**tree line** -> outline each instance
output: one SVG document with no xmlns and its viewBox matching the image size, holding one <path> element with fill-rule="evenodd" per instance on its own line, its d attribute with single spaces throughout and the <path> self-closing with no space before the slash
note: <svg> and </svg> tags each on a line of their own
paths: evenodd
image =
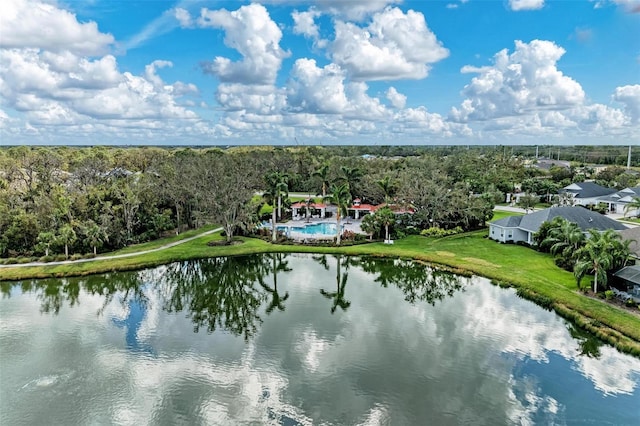
<svg viewBox="0 0 640 426">
<path fill-rule="evenodd" d="M 501 150 L 489 150 L 481 154 L 472 150 L 426 150 L 418 155 L 369 157 L 345 152 L 345 147 L 237 147 L 223 150 L 216 148 L 193 148 L 37 147 L 20 146 L 0 149 L 0 257 L 30 256 L 65 257 L 87 253 L 92 255 L 214 223 L 224 226 L 228 239 L 237 233 L 249 232 L 259 219 L 260 206 L 266 202 L 282 207 L 282 197 L 255 197 L 256 192 L 271 192 L 274 174 L 281 174 L 280 191 L 330 195 L 331 189 L 344 185 L 349 199 L 359 198 L 375 205 L 383 202 L 412 205 L 415 210 L 407 226 L 418 230 L 430 227 L 471 229 L 481 226 L 490 218 L 493 205 L 524 178 L 534 176 L 517 158 L 504 156 Z"/>
</svg>

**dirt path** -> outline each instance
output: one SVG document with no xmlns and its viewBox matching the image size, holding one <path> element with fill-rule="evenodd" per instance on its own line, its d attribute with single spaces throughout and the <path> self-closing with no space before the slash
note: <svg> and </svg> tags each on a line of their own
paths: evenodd
<svg viewBox="0 0 640 426">
<path fill-rule="evenodd" d="M 163 250 L 173 247 L 222 230 L 222 228 L 220 227 L 215 229 L 204 232 L 194 236 L 177 241 L 152 249 L 145 250 L 117 255 L 107 256 L 99 256 L 94 258 L 73 260 L 46 262 L 32 262 L 20 264 L 12 264 L 0 265 L 0 268 L 38 266 L 60 265 L 81 263 L 106 260 L 116 259 L 136 256 Z"/>
</svg>

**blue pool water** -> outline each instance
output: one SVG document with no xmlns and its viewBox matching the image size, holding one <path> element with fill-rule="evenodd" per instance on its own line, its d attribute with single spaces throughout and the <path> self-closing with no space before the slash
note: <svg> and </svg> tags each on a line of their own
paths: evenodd
<svg viewBox="0 0 640 426">
<path fill-rule="evenodd" d="M 295 232 L 300 233 L 307 235 L 313 235 L 320 234 L 330 236 L 336 235 L 336 224 L 332 223 L 317 223 L 315 224 L 311 224 L 304 226 L 293 226 L 289 227 L 283 226 L 278 226 L 277 229 L 281 231 L 286 232 L 290 229 L 291 232 Z"/>
</svg>

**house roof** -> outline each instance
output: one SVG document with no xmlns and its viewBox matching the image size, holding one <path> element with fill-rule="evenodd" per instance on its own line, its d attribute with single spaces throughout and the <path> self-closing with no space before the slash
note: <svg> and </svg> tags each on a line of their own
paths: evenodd
<svg viewBox="0 0 640 426">
<path fill-rule="evenodd" d="M 574 194 L 575 198 L 591 198 L 604 196 L 612 194 L 616 192 L 616 190 L 611 188 L 604 187 L 593 182 L 581 182 L 577 183 L 574 183 L 565 187 L 560 190 L 561 193 L 569 192 Z"/>
<path fill-rule="evenodd" d="M 636 186 L 638 187 L 627 188 L 607 196 L 601 197 L 598 199 L 604 201 L 622 203 L 626 203 L 631 202 L 634 197 L 640 196 L 640 186 Z"/>
<path fill-rule="evenodd" d="M 520 224 L 523 217 L 524 216 L 510 216 L 491 222 L 492 225 L 494 225 L 506 228 L 514 228 L 519 227 Z"/>
<path fill-rule="evenodd" d="M 640 227 L 636 227 L 632 228 L 629 228 L 622 231 L 620 233 L 623 240 L 631 240 L 629 247 L 631 252 L 636 256 L 634 257 L 640 258 Z"/>
<path fill-rule="evenodd" d="M 584 233 L 589 229 L 595 229 L 599 231 L 603 231 L 607 229 L 621 230 L 628 229 L 623 224 L 598 213 L 582 207 L 562 206 L 557 207 L 552 207 L 522 216 L 513 216 L 501 219 L 492 224 L 504 227 L 517 227 L 532 232 L 537 232 L 543 222 L 549 221 L 558 216 L 562 217 L 571 222 L 576 223 Z"/>
<path fill-rule="evenodd" d="M 631 282 L 635 284 L 640 285 L 640 265 L 636 265 L 630 266 L 625 267 L 618 271 L 613 274 L 614 276 Z"/>
</svg>

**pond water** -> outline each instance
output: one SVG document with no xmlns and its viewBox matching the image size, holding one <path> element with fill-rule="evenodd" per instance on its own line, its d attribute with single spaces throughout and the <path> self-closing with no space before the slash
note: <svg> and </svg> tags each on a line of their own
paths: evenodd
<svg viewBox="0 0 640 426">
<path fill-rule="evenodd" d="M 82 279 L 50 280 L 3 284 L 0 305 L 0 425 L 143 424 L 420 425 L 587 424 L 637 425 L 640 418 L 640 360 L 620 353 L 548 311 L 517 297 L 514 291 L 493 286 L 483 278 L 457 276 L 409 261 L 323 256 L 274 254 L 176 263 L 143 271 L 91 276 Z"/>
</svg>

